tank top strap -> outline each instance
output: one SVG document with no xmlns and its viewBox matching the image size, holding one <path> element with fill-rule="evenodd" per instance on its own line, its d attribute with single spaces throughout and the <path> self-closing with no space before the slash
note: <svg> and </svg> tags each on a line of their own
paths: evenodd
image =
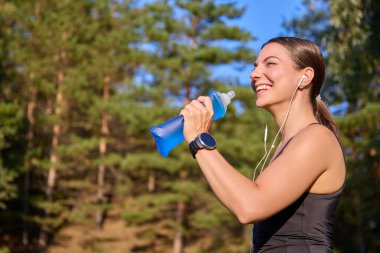
<svg viewBox="0 0 380 253">
<path fill-rule="evenodd" d="M 276 155 L 272 161 L 273 161 L 279 157 L 283 152 L 286 147 L 290 142 L 297 134 L 293 136 L 285 143 L 285 144 Z M 318 124 L 322 125 L 320 124 L 322 123 L 317 122 L 313 122 L 315 123 L 312 123 L 306 126 L 305 128 L 311 125 Z M 302 128 L 301 132 L 303 130 Z"/>
<path fill-rule="evenodd" d="M 279 157 L 282 153 L 286 147 L 294 137 L 294 136 L 290 138 L 280 150 L 276 155 L 273 160 L 273 161 Z"/>
</svg>

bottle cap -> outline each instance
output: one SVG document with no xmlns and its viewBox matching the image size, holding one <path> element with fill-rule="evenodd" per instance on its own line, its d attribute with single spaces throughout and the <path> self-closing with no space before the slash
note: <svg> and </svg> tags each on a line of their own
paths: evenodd
<svg viewBox="0 0 380 253">
<path fill-rule="evenodd" d="M 233 99 L 235 96 L 235 92 L 232 90 L 228 92 L 227 95 L 229 98 L 229 99 Z"/>
<path fill-rule="evenodd" d="M 227 104 L 228 106 L 231 102 L 231 101 L 235 96 L 235 92 L 231 90 L 227 93 L 221 93 L 217 92 L 217 93 L 223 104 L 225 111 L 227 110 Z"/>
</svg>

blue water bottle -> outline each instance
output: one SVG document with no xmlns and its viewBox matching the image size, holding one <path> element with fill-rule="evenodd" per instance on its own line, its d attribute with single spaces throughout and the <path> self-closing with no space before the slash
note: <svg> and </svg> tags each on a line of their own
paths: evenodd
<svg viewBox="0 0 380 253">
<path fill-rule="evenodd" d="M 151 135 L 154 137 L 157 147 L 158 152 L 165 157 L 169 154 L 172 149 L 181 143 L 184 139 L 183 133 L 184 119 L 183 115 L 179 115 L 158 126 L 151 126 L 150 131 Z M 225 116 L 227 108 L 227 106 L 235 96 L 234 90 L 227 93 L 220 93 L 215 91 L 209 92 L 209 97 L 211 98 L 214 112 L 213 121 L 214 121 Z"/>
</svg>

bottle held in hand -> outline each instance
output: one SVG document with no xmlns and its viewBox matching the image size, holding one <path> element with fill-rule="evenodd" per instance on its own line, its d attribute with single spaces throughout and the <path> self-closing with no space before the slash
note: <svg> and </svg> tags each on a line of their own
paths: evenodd
<svg viewBox="0 0 380 253">
<path fill-rule="evenodd" d="M 158 152 L 164 157 L 168 156 L 171 150 L 181 143 L 184 139 L 183 133 L 184 121 L 184 117 L 181 115 L 179 115 L 158 126 L 153 126 L 150 128 L 150 132 L 154 139 L 156 143 Z M 228 104 L 230 104 L 235 95 L 234 91 L 230 91 L 227 93 L 222 93 L 213 91 L 209 93 L 209 97 L 211 98 L 214 112 L 213 121 L 214 121 L 225 116 L 227 109 Z"/>
</svg>

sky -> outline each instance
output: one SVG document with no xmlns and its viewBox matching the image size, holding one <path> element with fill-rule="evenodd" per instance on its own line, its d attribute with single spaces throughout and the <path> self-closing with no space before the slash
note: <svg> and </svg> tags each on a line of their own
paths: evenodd
<svg viewBox="0 0 380 253">
<path fill-rule="evenodd" d="M 238 6 L 248 6 L 241 20 L 239 20 L 238 25 L 251 32 L 257 39 L 253 44 L 255 49 L 259 50 L 262 44 L 271 38 L 285 34 L 282 24 L 283 20 L 290 20 L 292 17 L 300 15 L 302 11 L 302 0 L 237 0 Z"/>
<path fill-rule="evenodd" d="M 301 15 L 303 10 L 302 5 L 302 0 L 236 0 L 237 6 L 241 7 L 246 6 L 245 12 L 242 18 L 236 21 L 236 25 L 250 32 L 257 39 L 249 44 L 249 47 L 253 49 L 256 53 L 260 52 L 261 45 L 271 38 L 283 35 L 288 35 L 282 26 L 283 20 L 290 20 L 292 17 Z M 243 71 L 239 72 L 235 71 L 227 66 L 215 69 L 213 76 L 218 76 L 222 73 L 228 73 L 233 76 L 238 78 L 241 84 L 250 84 L 249 74 L 254 66 L 252 62 L 252 66 L 248 66 Z"/>
<path fill-rule="evenodd" d="M 302 14 L 302 0 L 215 0 L 215 2 L 220 4 L 232 2 L 236 3 L 237 7 L 246 7 L 243 17 L 231 23 L 236 25 L 250 32 L 256 39 L 247 45 L 257 53 L 258 53 L 262 44 L 271 38 L 276 37 L 281 35 L 285 35 L 285 31 L 282 26 L 283 20 L 289 20 L 293 17 Z M 234 70 L 234 67 L 228 66 L 212 67 L 212 77 L 220 78 L 221 77 L 225 78 L 226 77 L 233 80 L 237 78 L 240 84 L 249 85 L 250 81 L 249 75 L 253 67 L 253 62 L 251 66 L 247 66 L 244 70 Z M 150 2 L 154 0 L 140 0 L 143 3 Z"/>
</svg>

